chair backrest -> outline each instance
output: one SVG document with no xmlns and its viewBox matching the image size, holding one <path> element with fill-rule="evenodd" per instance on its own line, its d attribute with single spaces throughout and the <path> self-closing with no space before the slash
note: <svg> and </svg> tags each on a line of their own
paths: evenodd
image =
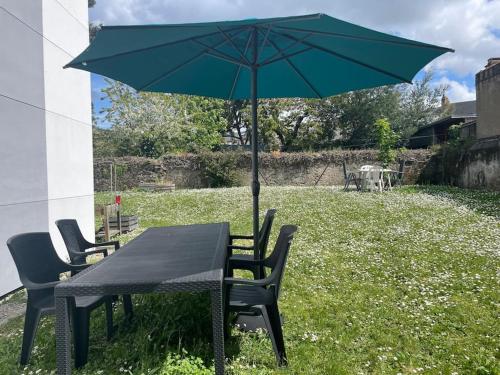
<svg viewBox="0 0 500 375">
<path fill-rule="evenodd" d="M 377 180 L 381 178 L 382 177 L 383 169 L 384 171 L 383 167 L 377 166 L 371 166 L 370 170 L 369 168 L 369 173 L 373 176 L 370 178 Z"/>
<path fill-rule="evenodd" d="M 360 171 L 364 172 L 369 171 L 374 167 L 371 165 L 364 165 L 360 167 Z"/>
<path fill-rule="evenodd" d="M 55 222 L 55 223 L 59 230 L 66 246 L 67 247 L 70 258 L 72 264 L 81 264 L 85 263 L 85 258 L 76 257 L 73 253 L 83 252 L 92 246 L 83 236 L 76 220 L 74 219 L 63 219 Z"/>
<path fill-rule="evenodd" d="M 403 158 L 401 161 L 400 159 L 398 172 L 398 176 L 401 180 L 403 177 L 405 166 L 406 161 Z"/>
<path fill-rule="evenodd" d="M 348 175 L 347 166 L 345 160 L 343 160 L 342 163 L 344 178 L 346 180 L 348 179 Z"/>
<path fill-rule="evenodd" d="M 264 259 L 266 254 L 267 249 L 270 235 L 276 211 L 276 209 L 269 209 L 266 213 L 263 223 L 259 232 L 259 253 L 260 259 Z"/>
<path fill-rule="evenodd" d="M 20 234 L 12 237 L 7 241 L 7 245 L 16 265 L 20 279 L 24 286 L 29 289 L 31 284 L 44 283 L 54 281 L 58 281 L 60 273 L 67 271 L 67 267 L 65 267 L 65 263 L 59 258 L 51 240 L 50 233 L 40 232 Z"/>
<path fill-rule="evenodd" d="M 279 235 L 272 253 L 264 261 L 265 266 L 271 268 L 271 272 L 268 278 L 272 280 L 272 283 L 275 287 L 276 296 L 279 297 L 281 282 L 283 277 L 285 266 L 288 256 L 289 251 L 294 234 L 297 230 L 297 226 L 293 225 L 285 225 L 281 227 Z"/>
</svg>

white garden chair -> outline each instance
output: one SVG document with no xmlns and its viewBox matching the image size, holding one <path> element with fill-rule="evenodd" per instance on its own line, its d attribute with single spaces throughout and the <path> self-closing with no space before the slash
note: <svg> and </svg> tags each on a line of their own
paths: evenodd
<svg viewBox="0 0 500 375">
<path fill-rule="evenodd" d="M 378 166 L 367 165 L 363 165 L 360 169 L 361 175 L 363 182 L 363 188 L 367 188 L 371 191 L 376 191 L 374 190 L 383 191 L 384 186 L 383 179 L 383 168 Z"/>
</svg>

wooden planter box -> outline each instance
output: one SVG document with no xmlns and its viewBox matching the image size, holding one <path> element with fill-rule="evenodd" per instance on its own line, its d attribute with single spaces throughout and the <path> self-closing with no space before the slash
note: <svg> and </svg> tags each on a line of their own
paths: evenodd
<svg viewBox="0 0 500 375">
<path fill-rule="evenodd" d="M 166 192 L 175 190 L 175 184 L 170 184 L 150 183 L 142 183 L 138 185 L 141 190 L 149 191 Z"/>
<path fill-rule="evenodd" d="M 117 204 L 111 204 L 109 205 L 96 205 L 95 210 L 95 214 L 102 217 L 103 225 L 96 234 L 96 238 L 103 239 L 104 241 L 108 241 L 115 235 L 132 231 L 138 227 L 138 217 L 134 215 L 128 216 L 120 216 L 120 206 Z M 119 216 L 120 217 L 121 231 L 118 221 Z"/>
<path fill-rule="evenodd" d="M 134 215 L 130 216 L 121 216 L 121 225 L 122 233 L 131 231 L 137 228 L 138 226 L 138 217 Z M 112 217 L 109 221 L 110 229 L 113 230 L 118 230 L 118 222 L 116 217 Z"/>
</svg>

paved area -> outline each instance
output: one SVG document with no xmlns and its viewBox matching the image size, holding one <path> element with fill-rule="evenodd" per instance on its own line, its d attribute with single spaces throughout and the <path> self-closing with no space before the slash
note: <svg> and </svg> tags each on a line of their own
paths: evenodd
<svg viewBox="0 0 500 375">
<path fill-rule="evenodd" d="M 18 292 L 12 296 L 10 296 L 0 302 L 0 326 L 8 322 L 9 320 L 24 314 L 25 310 L 25 297 L 22 292 Z"/>
</svg>

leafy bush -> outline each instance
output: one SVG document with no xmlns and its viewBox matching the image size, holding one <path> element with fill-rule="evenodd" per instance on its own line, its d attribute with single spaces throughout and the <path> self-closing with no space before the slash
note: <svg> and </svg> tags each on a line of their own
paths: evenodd
<svg viewBox="0 0 500 375">
<path fill-rule="evenodd" d="M 391 128 L 389 121 L 384 118 L 380 118 L 375 123 L 377 139 L 377 143 L 379 151 L 379 159 L 382 163 L 383 167 L 385 167 L 394 161 L 396 157 L 396 153 L 395 146 L 399 138 L 395 132 Z"/>
<path fill-rule="evenodd" d="M 203 175 L 207 180 L 209 187 L 228 187 L 237 186 L 239 182 L 238 165 L 239 153 L 230 152 L 226 153 L 222 152 L 208 152 L 204 151 L 199 154 L 200 166 Z"/>
</svg>

